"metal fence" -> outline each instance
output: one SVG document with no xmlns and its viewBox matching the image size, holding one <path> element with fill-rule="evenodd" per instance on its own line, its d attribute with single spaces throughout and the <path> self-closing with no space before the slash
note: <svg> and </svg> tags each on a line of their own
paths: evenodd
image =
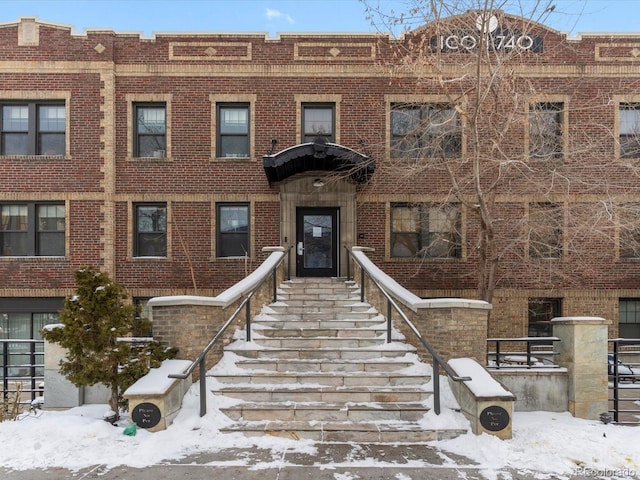
<svg viewBox="0 0 640 480">
<path fill-rule="evenodd" d="M 557 368 L 554 357 L 558 354 L 554 348 L 554 343 L 561 340 L 557 337 L 519 337 L 515 338 L 487 338 L 487 368 L 492 369 L 519 369 L 524 368 L 528 369 L 545 368 Z"/>
<path fill-rule="evenodd" d="M 0 369 L 1 391 L 3 399 L 6 403 L 9 398 L 19 395 L 19 404 L 29 405 L 38 398 L 43 396 L 44 390 L 44 340 L 20 339 L 0 339 Z"/>
<path fill-rule="evenodd" d="M 620 338 L 609 340 L 610 348 L 608 356 L 609 398 L 609 413 L 615 423 L 627 425 L 640 425 L 640 339 L 627 339 Z"/>
</svg>

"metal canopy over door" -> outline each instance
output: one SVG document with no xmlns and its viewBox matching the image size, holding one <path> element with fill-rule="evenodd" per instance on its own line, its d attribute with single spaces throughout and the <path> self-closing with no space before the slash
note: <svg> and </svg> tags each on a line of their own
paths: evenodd
<svg viewBox="0 0 640 480">
<path fill-rule="evenodd" d="M 339 208 L 322 208 L 300 207 L 296 211 L 296 241 L 297 275 L 301 277 L 329 277 L 338 275 L 338 222 Z"/>
</svg>

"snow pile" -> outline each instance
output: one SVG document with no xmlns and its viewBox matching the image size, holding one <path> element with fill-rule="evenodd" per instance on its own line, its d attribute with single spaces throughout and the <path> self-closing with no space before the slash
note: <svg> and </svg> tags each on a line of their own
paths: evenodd
<svg viewBox="0 0 640 480">
<path fill-rule="evenodd" d="M 27 416 L 20 421 L 0 423 L 0 438 L 7 439 L 0 450 L 0 466 L 18 470 L 37 468 L 60 467 L 77 470 L 99 464 L 112 468 L 121 465 L 143 467 L 171 460 L 178 460 L 192 454 L 229 448 L 249 448 L 253 446 L 273 450 L 275 463 L 283 450 L 314 454 L 316 450 L 313 441 L 287 439 L 270 436 L 247 438 L 239 434 L 224 434 L 219 431 L 232 422 L 212 406 L 223 399 L 210 394 L 208 398 L 208 415 L 199 418 L 198 384 L 194 384 L 185 398 L 182 410 L 169 430 L 153 433 L 140 429 L 134 438 L 122 434 L 127 418 L 115 427 L 102 420 L 105 405 L 84 406 L 63 412 L 41 412 Z M 485 434 L 478 436 L 469 433 L 453 439 L 432 444 L 448 452 L 465 456 L 479 463 L 488 479 L 498 478 L 500 470 L 508 468 L 533 471 L 549 474 L 566 475 L 589 469 L 607 472 L 626 472 L 640 478 L 640 429 L 577 419 L 566 413 L 514 413 L 514 434 L 512 440 L 501 440 Z M 460 415 L 444 409 L 440 417 L 428 412 L 423 421 L 427 427 L 465 427 L 460 421 Z M 242 458 L 229 459 L 235 465 L 244 465 Z M 445 397 L 442 402 L 448 405 L 456 401 Z"/>
</svg>

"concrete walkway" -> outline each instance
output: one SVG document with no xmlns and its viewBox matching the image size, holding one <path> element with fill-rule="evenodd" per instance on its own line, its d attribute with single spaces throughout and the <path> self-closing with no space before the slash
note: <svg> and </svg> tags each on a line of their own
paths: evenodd
<svg viewBox="0 0 640 480">
<path fill-rule="evenodd" d="M 313 455 L 303 453 L 260 449 L 229 449 L 189 456 L 183 459 L 142 468 L 124 467 L 107 468 L 102 464 L 74 472 L 60 468 L 51 468 L 44 470 L 17 471 L 0 468 L 0 478 L 4 480 L 159 480 L 191 479 L 254 480 L 423 480 L 431 479 L 446 480 L 462 479 L 469 480 L 501 479 L 514 480 L 539 478 L 573 480 L 599 477 L 540 475 L 518 472 L 511 470 L 499 472 L 491 471 L 483 473 L 472 460 L 445 453 L 429 445 L 317 444 L 318 452 Z"/>
</svg>

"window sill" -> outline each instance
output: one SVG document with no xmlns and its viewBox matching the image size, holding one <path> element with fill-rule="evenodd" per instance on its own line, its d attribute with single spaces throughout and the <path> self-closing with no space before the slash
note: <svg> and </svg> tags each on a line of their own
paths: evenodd
<svg viewBox="0 0 640 480">
<path fill-rule="evenodd" d="M 30 260 L 31 261 L 66 261 L 68 260 L 66 256 L 49 256 L 41 255 L 43 256 L 37 255 L 0 255 L 0 261 Z"/>
<path fill-rule="evenodd" d="M 133 261 L 159 261 L 157 260 L 165 261 L 169 259 L 169 257 L 165 256 L 135 256 L 131 257 L 132 262 Z"/>
<path fill-rule="evenodd" d="M 131 157 L 126 159 L 129 162 L 134 162 L 149 163 L 153 162 L 164 163 L 170 163 L 174 160 L 170 157 Z"/>
<path fill-rule="evenodd" d="M 211 262 L 222 261 L 236 261 L 240 260 L 245 261 L 254 261 L 253 257 L 249 256 L 228 256 L 226 257 L 216 257 L 212 258 Z"/>
<path fill-rule="evenodd" d="M 410 263 L 440 263 L 449 262 L 453 263 L 458 262 L 463 262 L 467 259 L 460 257 L 461 258 L 453 257 L 394 257 L 390 256 L 385 259 L 389 262 Z"/>
<path fill-rule="evenodd" d="M 0 155 L 0 160 L 30 160 L 28 161 L 37 160 L 71 160 L 73 157 L 66 155 Z"/>
<path fill-rule="evenodd" d="M 252 157 L 213 157 L 211 160 L 212 163 L 225 163 L 238 162 L 245 163 L 252 162 L 254 161 Z"/>
</svg>

